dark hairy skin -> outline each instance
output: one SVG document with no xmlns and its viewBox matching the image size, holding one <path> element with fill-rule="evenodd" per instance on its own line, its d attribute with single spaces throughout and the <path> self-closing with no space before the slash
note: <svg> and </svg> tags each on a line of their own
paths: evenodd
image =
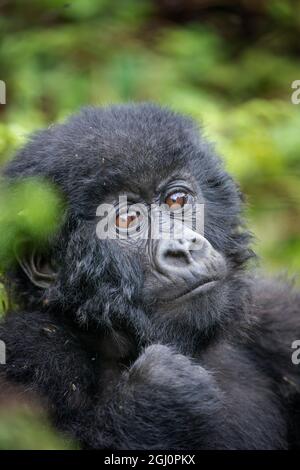
<svg viewBox="0 0 300 470">
<path fill-rule="evenodd" d="M 17 297 L 19 309 L 8 313 L 0 326 L 0 337 L 7 346 L 7 364 L 0 367 L 0 372 L 6 383 L 21 384 L 42 398 L 57 428 L 76 439 L 86 448 L 119 449 L 284 449 L 300 447 L 300 368 L 292 362 L 292 342 L 300 338 L 300 296 L 288 283 L 261 279 L 247 268 L 247 263 L 254 255 L 249 246 L 251 238 L 242 221 L 242 197 L 235 183 L 224 169 L 218 157 L 191 120 L 151 104 L 138 104 L 85 109 L 65 123 L 37 132 L 4 170 L 3 176 L 8 182 L 38 175 L 53 183 L 65 195 L 67 203 L 62 228 L 36 256 L 33 247 L 19 264 L 6 273 L 7 284 Z M 159 204 L 175 197 L 181 201 L 182 193 L 197 202 L 204 203 L 205 213 L 204 237 L 198 232 L 189 233 L 180 240 L 101 240 L 96 236 L 97 208 L 103 202 L 116 201 L 120 194 L 125 194 L 132 203 Z"/>
</svg>

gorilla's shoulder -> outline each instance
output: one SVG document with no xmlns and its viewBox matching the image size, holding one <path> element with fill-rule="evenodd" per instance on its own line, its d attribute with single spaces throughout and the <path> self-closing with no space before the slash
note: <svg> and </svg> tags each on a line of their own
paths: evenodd
<svg viewBox="0 0 300 470">
<path fill-rule="evenodd" d="M 59 361 L 64 362 L 66 358 L 74 357 L 74 355 L 82 355 L 80 336 L 76 334 L 67 321 L 61 320 L 53 314 L 39 311 L 39 312 L 20 311 L 8 313 L 0 325 L 0 339 L 6 345 L 7 367 L 20 368 L 26 368 L 26 363 L 33 365 L 42 364 L 46 364 L 55 357 Z"/>
<path fill-rule="evenodd" d="M 253 278 L 252 283 L 253 303 L 256 313 L 260 316 L 268 315 L 282 320 L 290 315 L 298 315 L 300 320 L 300 290 L 297 284 L 297 279 L 288 279 L 285 275 L 281 275 L 275 278 L 263 277 L 257 276 Z"/>
<path fill-rule="evenodd" d="M 296 285 L 295 281 L 288 281 L 283 276 L 273 279 L 268 279 L 256 278 L 253 289 L 252 311 L 252 315 L 254 319 L 252 332 L 254 340 L 252 343 L 253 348 L 257 347 L 262 351 L 266 351 L 271 361 L 272 367 L 282 367 L 282 370 L 287 370 L 291 365 L 292 343 L 296 340 L 300 339 L 300 293 Z"/>
<path fill-rule="evenodd" d="M 20 310 L 16 311 L 8 312 L 0 324 L 0 331 L 3 336 L 8 332 L 16 327 L 20 333 L 21 336 L 25 334 L 31 334 L 35 336 L 38 336 L 44 333 L 57 332 L 63 332 L 67 328 L 62 321 L 59 322 L 57 317 L 52 313 L 44 311 L 27 311 Z"/>
</svg>

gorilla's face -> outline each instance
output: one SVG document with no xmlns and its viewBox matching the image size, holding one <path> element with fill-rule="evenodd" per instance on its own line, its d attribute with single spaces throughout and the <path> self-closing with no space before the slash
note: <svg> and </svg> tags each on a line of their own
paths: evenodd
<svg viewBox="0 0 300 470">
<path fill-rule="evenodd" d="M 8 177 L 41 175 L 58 185 L 67 197 L 69 208 L 66 223 L 52 246 L 52 263 L 47 262 L 44 266 L 57 265 L 57 270 L 44 291 L 48 306 L 55 304 L 76 314 L 81 322 L 93 321 L 107 325 L 130 322 L 136 327 L 142 318 L 154 320 L 159 327 L 178 322 L 207 330 L 227 314 L 226 305 L 228 296 L 233 295 L 238 279 L 238 272 L 249 255 L 247 248 L 248 236 L 240 228 L 240 197 L 234 183 L 224 170 L 209 145 L 200 137 L 192 121 L 152 104 L 116 106 L 105 109 L 87 109 L 64 124 L 46 130 L 36 135 L 5 171 Z M 33 283 L 44 288 L 47 275 L 39 259 L 38 267 L 32 255 L 26 268 Z"/>
<path fill-rule="evenodd" d="M 149 175 L 149 181 L 143 181 L 142 185 L 138 184 L 139 178 L 131 177 L 132 188 L 130 192 L 122 192 L 117 195 L 108 195 L 104 203 L 100 204 L 97 210 L 99 220 L 96 232 L 100 243 L 103 239 L 108 241 L 107 246 L 113 244 L 122 259 L 122 253 L 127 254 L 129 267 L 137 259 L 141 282 L 139 302 L 155 313 L 172 311 L 172 316 L 176 310 L 192 309 L 193 299 L 206 295 L 226 278 L 227 269 L 225 256 L 219 251 L 205 238 L 203 229 L 205 225 L 204 200 L 199 187 L 189 171 L 179 169 L 167 178 L 153 177 L 153 174 Z"/>
</svg>

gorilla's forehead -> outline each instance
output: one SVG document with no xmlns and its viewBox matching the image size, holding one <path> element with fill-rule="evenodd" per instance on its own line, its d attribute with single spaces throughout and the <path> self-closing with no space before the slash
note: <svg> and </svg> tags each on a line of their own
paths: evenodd
<svg viewBox="0 0 300 470">
<path fill-rule="evenodd" d="M 106 187 L 110 187 L 114 190 L 120 189 L 129 190 L 136 192 L 147 192 L 157 187 L 160 183 L 171 175 L 176 173 L 180 174 L 184 170 L 186 173 L 188 164 L 182 150 L 181 146 L 166 142 L 157 135 L 140 135 L 135 137 L 129 134 L 120 135 L 116 132 L 113 144 L 109 150 L 100 143 L 98 147 L 99 157 L 95 156 L 93 160 L 93 173 L 99 177 L 99 182 L 105 180 Z"/>
<path fill-rule="evenodd" d="M 114 106 L 106 109 L 88 108 L 67 123 L 67 131 L 72 135 L 74 162 L 72 179 L 76 171 L 80 180 L 80 172 L 89 173 L 92 181 L 96 180 L 108 190 L 128 189 L 136 192 L 149 191 L 155 187 L 169 175 L 183 170 L 187 171 L 188 162 L 193 152 L 193 140 L 195 132 L 194 124 L 188 119 L 153 105 L 146 104 L 140 105 Z"/>
</svg>

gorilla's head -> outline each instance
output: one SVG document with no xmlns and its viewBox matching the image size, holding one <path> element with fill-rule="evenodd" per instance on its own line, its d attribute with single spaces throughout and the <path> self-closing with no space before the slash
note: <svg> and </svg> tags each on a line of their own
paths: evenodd
<svg viewBox="0 0 300 470">
<path fill-rule="evenodd" d="M 41 253 L 34 249 L 25 256 L 12 278 L 29 309 L 39 304 L 48 309 L 62 310 L 84 325 L 120 328 L 125 325 L 143 334 L 150 328 L 152 335 L 183 335 L 187 332 L 200 331 L 204 336 L 212 332 L 216 325 L 225 325 L 234 313 L 232 307 L 239 295 L 242 309 L 243 297 L 241 269 L 251 254 L 247 247 L 250 236 L 242 228 L 240 216 L 241 197 L 236 185 L 191 120 L 151 104 L 138 104 L 85 109 L 64 124 L 50 127 L 32 136 L 30 141 L 9 164 L 5 171 L 5 177 L 13 179 L 41 176 L 60 188 L 67 201 L 67 209 L 60 232 Z M 186 207 L 190 210 L 191 217 L 183 218 Z"/>
</svg>

